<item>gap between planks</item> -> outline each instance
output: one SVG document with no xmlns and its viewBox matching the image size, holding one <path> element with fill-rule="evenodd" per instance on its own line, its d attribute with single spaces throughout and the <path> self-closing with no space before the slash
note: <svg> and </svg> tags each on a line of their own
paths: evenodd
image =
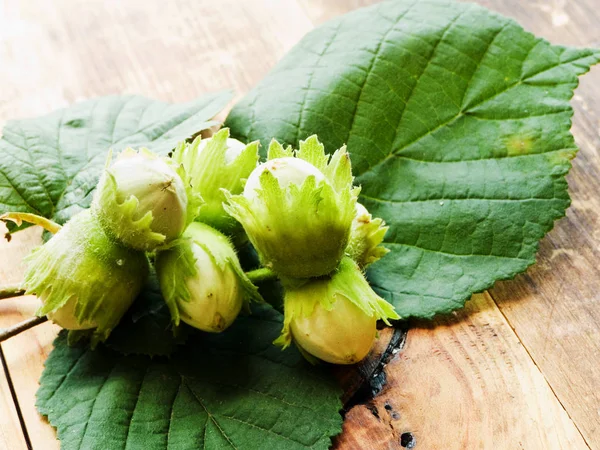
<svg viewBox="0 0 600 450">
<path fill-rule="evenodd" d="M 573 418 L 563 402 L 556 392 L 554 388 L 539 365 L 526 344 L 521 338 L 515 327 L 514 328 L 503 310 L 493 296 L 491 292 L 487 291 L 486 293 L 493 302 L 496 307 L 523 347 L 523 348 L 539 372 L 541 374 L 552 393 L 582 438 L 586 446 L 591 450 L 591 446 L 577 423 Z"/>
<path fill-rule="evenodd" d="M 54 450 L 59 448 L 54 431 L 38 413 L 35 406 L 35 395 L 38 385 L 37 381 L 43 369 L 44 362 L 52 348 L 52 343 L 59 329 L 56 325 L 45 323 L 13 337 L 2 343 L 4 363 L 7 368 L 6 381 L 11 384 L 15 395 L 14 406 L 21 415 L 23 430 L 19 432 L 22 437 L 24 433 L 28 438 L 20 438 L 24 443 L 34 449 Z M 14 235 L 10 243 L 0 238 L 0 251 L 3 257 L 0 261 L 0 284 L 17 283 L 22 280 L 24 269 L 23 259 L 33 248 L 41 243 L 41 228 L 31 227 Z M 40 302 L 33 296 L 21 296 L 10 299 L 5 299 L 0 302 L 0 329 L 33 317 Z M 6 229 L 3 223 L 0 227 L 0 236 L 4 235 Z"/>
</svg>

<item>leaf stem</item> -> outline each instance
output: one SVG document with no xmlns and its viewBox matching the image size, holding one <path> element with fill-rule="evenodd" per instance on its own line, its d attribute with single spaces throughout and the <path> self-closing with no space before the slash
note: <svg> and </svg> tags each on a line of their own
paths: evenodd
<svg viewBox="0 0 600 450">
<path fill-rule="evenodd" d="M 8 328 L 0 329 L 0 343 L 20 333 L 36 326 L 47 321 L 48 320 L 46 316 L 41 317 L 33 317 Z"/>
<path fill-rule="evenodd" d="M 27 213 L 13 212 L 10 212 L 0 215 L 0 221 L 10 221 L 14 222 L 17 226 L 21 225 L 23 221 L 36 225 L 42 226 L 43 228 L 52 233 L 55 234 L 61 229 L 61 225 L 58 224 L 51 220 L 41 216 L 35 214 Z"/>
<path fill-rule="evenodd" d="M 5 299 L 24 295 L 26 290 L 22 289 L 19 285 L 7 285 L 5 286 L 0 286 L 0 299 Z"/>
<path fill-rule="evenodd" d="M 256 283 L 264 281 L 274 280 L 277 279 L 277 275 L 270 269 L 264 267 L 247 272 L 246 273 L 247 277 L 249 278 L 251 282 Z"/>
</svg>

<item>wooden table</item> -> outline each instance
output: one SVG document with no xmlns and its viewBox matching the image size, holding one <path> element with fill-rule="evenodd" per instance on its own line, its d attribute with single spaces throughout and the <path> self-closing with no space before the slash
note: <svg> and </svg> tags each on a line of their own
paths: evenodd
<svg viewBox="0 0 600 450">
<path fill-rule="evenodd" d="M 542 242 L 537 265 L 513 281 L 500 283 L 488 293 L 475 296 L 466 309 L 433 322 L 411 323 L 404 349 L 392 355 L 386 370 L 387 382 L 382 393 L 365 404 L 358 404 L 347 413 L 344 431 L 335 443 L 342 449 L 396 449 L 400 448 L 435 449 L 600 449 L 600 182 L 599 130 L 600 124 L 600 68 L 583 78 L 572 103 L 575 109 L 573 132 L 581 149 L 568 178 L 574 203 L 565 217 Z M 0 6 L 0 120 L 36 116 L 85 98 L 116 93 L 136 93 L 169 101 L 185 101 L 205 92 L 232 87 L 239 97 L 263 77 L 276 61 L 315 25 L 331 17 L 366 4 L 369 0 L 180 0 L 166 2 L 162 0 L 5 0 Z M 36 412 L 34 394 L 57 327 L 47 323 L 2 343 L 0 381 L 0 449 L 58 449 L 53 430 Z M 597 0 L 478 0 L 483 5 L 515 18 L 527 29 L 558 44 L 600 47 L 600 9 Z M 23 272 L 21 258 L 40 241 L 40 230 L 30 229 L 15 236 L 11 243 L 0 241 L 0 284 L 19 282 Z M 0 302 L 0 328 L 32 316 L 37 299 L 24 297 Z M 378 348 L 363 373 L 375 367 L 385 348 Z M 346 376 L 347 387 L 356 383 L 358 371 Z"/>
</svg>

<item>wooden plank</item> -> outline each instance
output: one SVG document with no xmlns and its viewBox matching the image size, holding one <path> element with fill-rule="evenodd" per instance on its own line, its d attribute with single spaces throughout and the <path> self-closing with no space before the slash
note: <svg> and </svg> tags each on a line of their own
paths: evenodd
<svg viewBox="0 0 600 450">
<path fill-rule="evenodd" d="M 9 370 L 8 365 L 5 365 L 4 347 L 0 345 L 2 353 L 0 361 L 0 448 L 13 449 L 26 449 L 27 446 L 23 431 L 17 411 L 17 406 L 14 401 L 14 388 L 6 375 Z M 0 260 L 0 285 L 14 281 L 19 278 L 19 264 L 15 270 L 17 273 L 13 274 L 12 264 L 13 260 L 9 255 L 5 240 L 0 237 L 0 254 L 2 257 Z M 0 300 L 0 329 L 8 324 L 6 314 L 7 310 L 6 303 L 13 300 Z M 0 236 L 4 234 L 5 228 L 0 223 Z"/>
<path fill-rule="evenodd" d="M 475 296 L 465 309 L 450 316 L 430 322 L 414 323 L 415 327 L 409 331 L 406 346 L 387 366 L 387 383 L 381 394 L 368 404 L 357 406 L 347 413 L 343 432 L 337 442 L 339 450 L 353 449 L 374 450 L 397 449 L 402 447 L 433 450 L 492 449 L 496 450 L 535 449 L 584 449 L 588 448 L 575 426 L 505 319 L 489 296 L 480 294 Z"/>
<path fill-rule="evenodd" d="M 35 407 L 36 400 L 35 396 L 38 386 L 37 381 L 42 373 L 44 362 L 52 349 L 52 343 L 60 328 L 50 323 L 45 323 L 12 338 L 3 344 L 4 352 L 14 388 L 17 394 L 19 404 L 31 443 L 34 449 L 52 450 L 60 447 L 52 427 L 40 416 Z M 27 318 L 32 317 L 39 304 L 38 300 L 31 295 L 17 300 L 3 301 L 0 305 L 0 327 L 17 323 Z"/>
<path fill-rule="evenodd" d="M 37 381 L 43 369 L 44 362 L 52 348 L 52 342 L 60 328 L 48 322 L 8 340 L 2 346 L 8 368 L 32 447 L 51 450 L 59 447 L 54 431 L 40 416 L 35 408 L 35 395 L 38 385 Z M 41 229 L 31 228 L 14 235 L 10 242 L 0 238 L 0 254 L 4 256 L 0 261 L 0 284 L 12 284 L 22 281 L 24 271 L 23 258 L 33 248 L 41 243 Z M 0 301 L 0 328 L 8 327 L 33 316 L 40 302 L 33 296 L 24 296 Z M 0 236 L 6 232 L 4 225 L 0 225 Z M 24 441 L 21 433 L 21 441 Z"/>
<path fill-rule="evenodd" d="M 254 0 L 192 1 L 130 0 L 126 2 L 98 0 L 82 2 L 76 0 L 30 1 L 8 0 L 0 3 L 0 83 L 0 126 L 6 120 L 40 115 L 89 97 L 116 94 L 139 94 L 168 101 L 187 101 L 206 92 L 232 88 L 239 97 L 253 87 L 281 57 L 294 44 L 312 27 L 312 23 L 294 0 Z"/>
<path fill-rule="evenodd" d="M 353 10 L 379 2 L 381 0 L 345 0 L 341 1 L 337 0 L 300 0 L 299 2 L 315 25 L 320 24 L 335 17 L 346 13 Z"/>
<path fill-rule="evenodd" d="M 22 429 L 7 378 L 5 377 L 3 364 L 0 362 L 0 448 L 19 450 L 26 450 L 27 448 Z"/>
</svg>

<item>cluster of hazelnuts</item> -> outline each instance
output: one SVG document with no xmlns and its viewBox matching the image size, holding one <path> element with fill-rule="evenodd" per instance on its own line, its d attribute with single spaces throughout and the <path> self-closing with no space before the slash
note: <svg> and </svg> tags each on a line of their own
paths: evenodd
<svg viewBox="0 0 600 450">
<path fill-rule="evenodd" d="M 143 288 L 152 261 L 175 328 L 182 321 L 205 332 L 222 332 L 231 325 L 247 302 L 263 302 L 251 274 L 243 272 L 235 249 L 250 240 L 262 264 L 261 277 L 278 278 L 284 290 L 284 321 L 281 336 L 274 342 L 285 348 L 294 342 L 308 359 L 316 358 L 336 364 L 352 364 L 367 356 L 377 334 L 376 321 L 399 319 L 392 306 L 374 292 L 364 277 L 364 268 L 388 252 L 381 244 L 387 228 L 381 219 L 374 219 L 357 200 L 360 188 L 354 186 L 350 159 L 345 147 L 328 156 L 315 135 L 300 143 L 297 151 L 272 140 L 266 162 L 260 163 L 258 141 L 247 145 L 229 137 L 229 129 L 222 129 L 210 138 L 181 143 L 167 159 L 145 150 L 125 149 L 113 162 L 111 154 L 95 191 L 91 208 L 75 215 L 51 239 L 28 256 L 24 286 L 28 292 L 37 294 L 43 304 L 37 314 L 46 316 L 67 330 L 90 330 L 93 343 L 105 340 Z"/>
</svg>

